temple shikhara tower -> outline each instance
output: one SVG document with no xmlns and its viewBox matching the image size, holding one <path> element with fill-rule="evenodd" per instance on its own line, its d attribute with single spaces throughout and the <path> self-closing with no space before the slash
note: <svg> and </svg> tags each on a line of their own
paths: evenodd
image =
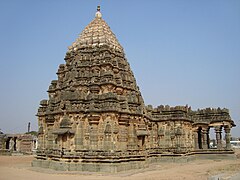
<svg viewBox="0 0 240 180">
<path fill-rule="evenodd" d="M 233 155 L 230 144 L 230 131 L 235 125 L 229 114 L 228 109 L 210 108 L 194 111 L 189 106 L 179 106 L 173 107 L 161 105 L 155 108 L 149 105 L 145 106 L 144 102 L 132 71 L 126 58 L 122 47 L 108 25 L 103 19 L 99 6 L 95 18 L 85 28 L 76 40 L 69 48 L 65 57 L 66 64 L 60 64 L 57 74 L 58 78 L 52 81 L 48 90 L 49 100 L 41 100 L 37 115 L 39 127 L 38 138 L 38 149 L 36 159 L 32 162 L 33 166 L 37 166 L 59 170 L 114 172 L 146 167 L 153 162 L 184 160 L 192 159 L 203 156 L 229 156 Z M 215 146 L 210 146 L 209 132 L 212 127 L 216 137 Z"/>
</svg>

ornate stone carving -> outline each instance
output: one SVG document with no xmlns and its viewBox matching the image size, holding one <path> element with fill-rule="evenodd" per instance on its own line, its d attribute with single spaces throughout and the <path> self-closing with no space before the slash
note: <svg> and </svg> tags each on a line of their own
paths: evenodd
<svg viewBox="0 0 240 180">
<path fill-rule="evenodd" d="M 39 123 L 39 146 L 42 152 L 36 158 L 65 162 L 79 161 L 79 163 L 103 163 L 111 165 L 115 163 L 128 162 L 147 162 L 145 159 L 159 156 L 163 153 L 182 153 L 193 152 L 200 148 L 207 149 L 209 142 L 207 129 L 201 127 L 213 127 L 220 126 L 216 130 L 216 135 L 218 143 L 218 147 L 222 149 L 221 138 L 221 127 L 225 128 L 227 147 L 229 150 L 230 130 L 235 125 L 231 118 L 227 109 L 216 109 L 210 108 L 194 111 L 188 105 L 172 107 L 168 105 L 161 105 L 156 108 L 150 105 L 145 106 L 141 93 L 129 64 L 126 58 L 122 47 L 116 37 L 102 17 L 99 9 L 95 17 L 70 47 L 65 56 L 65 64 L 60 64 L 57 73 L 58 79 L 51 82 L 48 90 L 49 100 L 41 100 L 37 115 Z"/>
</svg>

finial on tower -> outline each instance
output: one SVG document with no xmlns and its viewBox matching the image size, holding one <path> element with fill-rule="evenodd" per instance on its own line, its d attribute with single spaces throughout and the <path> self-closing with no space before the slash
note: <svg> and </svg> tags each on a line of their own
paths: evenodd
<svg viewBox="0 0 240 180">
<path fill-rule="evenodd" d="M 97 6 L 97 11 L 95 15 L 96 18 L 101 18 L 102 16 L 101 12 L 100 11 L 100 6 Z"/>
</svg>

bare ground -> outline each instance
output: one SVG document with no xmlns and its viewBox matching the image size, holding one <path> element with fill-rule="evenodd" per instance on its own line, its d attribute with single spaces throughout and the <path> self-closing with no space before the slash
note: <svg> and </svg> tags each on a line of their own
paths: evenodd
<svg viewBox="0 0 240 180">
<path fill-rule="evenodd" d="M 0 156 L 0 180 L 16 180 L 14 179 L 22 180 L 31 179 L 36 180 L 40 179 L 63 180 L 75 180 L 79 179 L 84 180 L 133 180 L 169 180 L 173 179 L 179 180 L 188 179 L 186 180 L 197 179 L 201 180 L 214 179 L 238 179 L 240 172 L 240 159 L 232 160 L 198 160 L 187 163 L 165 163 L 152 165 L 146 169 L 128 171 L 128 172 L 113 174 L 94 173 L 80 172 L 64 172 L 54 171 L 49 169 L 35 168 L 31 167 L 31 162 L 34 157 L 32 156 Z M 237 157 L 240 157 L 240 150 L 236 151 Z"/>
</svg>

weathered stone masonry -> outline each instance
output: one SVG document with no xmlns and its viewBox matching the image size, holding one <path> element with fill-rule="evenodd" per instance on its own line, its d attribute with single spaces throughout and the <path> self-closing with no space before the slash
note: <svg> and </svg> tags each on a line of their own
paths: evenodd
<svg viewBox="0 0 240 180">
<path fill-rule="evenodd" d="M 27 154 L 31 154 L 36 150 L 37 144 L 37 137 L 33 135 L 29 134 L 5 134 L 0 131 L 0 155 L 10 155 L 20 153 Z"/>
<path fill-rule="evenodd" d="M 145 105 L 134 76 L 123 50 L 116 37 L 107 24 L 102 18 L 99 7 L 95 18 L 83 31 L 77 39 L 69 48 L 66 54 L 65 59 L 66 63 L 60 65 L 57 73 L 58 79 L 52 81 L 48 91 L 49 96 L 49 100 L 41 100 L 37 115 L 39 124 L 38 149 L 36 160 L 32 162 L 34 166 L 38 166 L 60 170 L 69 170 L 115 172 L 131 169 L 145 167 L 152 162 L 160 161 L 163 155 L 184 155 L 204 151 L 210 151 L 209 142 L 209 128 L 215 128 L 217 143 L 217 149 L 213 152 L 225 152 L 230 153 L 230 130 L 235 125 L 231 118 L 227 109 L 216 109 L 208 108 L 203 110 L 193 111 L 189 106 L 179 106 L 175 107 L 161 106 L 154 108 Z M 222 136 L 221 134 L 224 129 L 226 137 L 226 146 L 222 145 Z"/>
</svg>

